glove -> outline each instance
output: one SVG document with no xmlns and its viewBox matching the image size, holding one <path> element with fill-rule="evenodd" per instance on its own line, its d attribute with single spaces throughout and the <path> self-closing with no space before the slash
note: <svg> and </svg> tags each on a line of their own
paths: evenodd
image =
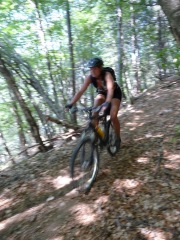
<svg viewBox="0 0 180 240">
<path fill-rule="evenodd" d="M 104 112 L 104 113 L 108 115 L 110 111 L 111 105 L 111 103 L 110 102 L 106 102 L 102 104 L 102 109 Z"/>
<path fill-rule="evenodd" d="M 67 109 L 71 109 L 73 105 L 74 104 L 66 104 L 65 107 Z"/>
<path fill-rule="evenodd" d="M 102 106 L 104 109 L 105 110 L 110 108 L 111 103 L 110 102 L 106 102 L 102 104 Z"/>
</svg>

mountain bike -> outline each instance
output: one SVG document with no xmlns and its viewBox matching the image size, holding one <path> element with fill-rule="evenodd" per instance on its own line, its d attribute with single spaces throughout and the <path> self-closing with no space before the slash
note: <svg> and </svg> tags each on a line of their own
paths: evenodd
<svg viewBox="0 0 180 240">
<path fill-rule="evenodd" d="M 106 147 L 109 154 L 113 156 L 118 152 L 119 148 L 116 144 L 116 136 L 110 117 L 108 113 L 100 115 L 100 112 L 102 108 L 102 105 L 97 107 L 89 107 L 80 109 L 76 108 L 71 112 L 75 112 L 79 111 L 87 114 L 88 118 L 87 125 L 82 133 L 80 140 L 73 152 L 70 161 L 70 174 L 72 179 L 74 183 L 74 187 L 78 189 L 79 192 L 86 194 L 88 194 L 92 187 L 96 179 L 99 170 L 100 156 L 100 149 Z M 99 113 L 98 120 L 99 124 L 97 129 L 93 123 L 93 112 Z M 101 128 L 98 127 L 101 126 Z"/>
</svg>

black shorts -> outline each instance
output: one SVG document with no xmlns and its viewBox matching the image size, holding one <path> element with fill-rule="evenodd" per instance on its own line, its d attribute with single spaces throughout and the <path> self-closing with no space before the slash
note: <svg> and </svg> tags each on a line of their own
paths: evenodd
<svg viewBox="0 0 180 240">
<path fill-rule="evenodd" d="M 122 98 L 122 91 L 118 84 L 115 82 L 115 87 L 114 91 L 113 98 L 119 99 L 121 102 Z M 97 93 L 100 94 L 104 95 L 106 98 L 107 94 L 107 91 L 102 89 L 97 89 Z"/>
</svg>

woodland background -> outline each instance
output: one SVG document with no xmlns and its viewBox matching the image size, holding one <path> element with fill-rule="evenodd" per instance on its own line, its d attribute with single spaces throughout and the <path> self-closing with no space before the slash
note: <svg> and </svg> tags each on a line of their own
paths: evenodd
<svg viewBox="0 0 180 240">
<path fill-rule="evenodd" d="M 97 56 L 102 57 L 106 66 L 112 67 L 116 72 L 117 80 L 124 92 L 124 101 L 129 102 L 133 98 L 165 77 L 179 74 L 180 66 L 180 55 L 178 43 L 180 42 L 180 31 L 178 27 L 180 17 L 176 14 L 174 18 L 172 13 L 178 13 L 179 5 L 179 0 L 164 1 L 144 0 L 132 0 L 128 1 L 116 0 L 90 0 L 65 1 L 61 0 L 1 0 L 0 5 L 0 90 L 0 163 L 6 163 L 10 158 L 13 163 L 13 157 L 21 151 L 21 156 L 25 157 L 33 153 L 27 148 L 37 144 L 40 151 L 48 150 L 47 140 L 53 138 L 57 134 L 65 132 L 74 119 L 78 123 L 79 118 L 73 119 L 69 114 L 64 111 L 64 106 L 80 87 L 89 71 L 86 64 L 89 58 Z M 88 106 L 92 104 L 95 92 L 94 88 L 89 88 L 78 104 Z M 45 120 L 47 115 L 63 120 L 63 124 L 57 125 Z"/>
</svg>

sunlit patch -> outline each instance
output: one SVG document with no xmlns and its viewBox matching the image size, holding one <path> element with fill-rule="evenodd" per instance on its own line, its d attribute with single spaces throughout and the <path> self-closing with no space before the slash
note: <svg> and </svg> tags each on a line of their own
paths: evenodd
<svg viewBox="0 0 180 240">
<path fill-rule="evenodd" d="M 144 137 L 139 137 L 141 138 L 134 138 L 134 141 L 139 141 L 144 140 Z"/>
<path fill-rule="evenodd" d="M 171 236 L 172 238 L 172 234 L 171 233 L 167 233 L 160 229 L 161 228 L 157 229 L 143 228 L 140 228 L 140 231 L 143 236 L 146 237 L 147 240 L 168 240 Z"/>
<path fill-rule="evenodd" d="M 56 189 L 62 188 L 63 187 L 69 184 L 70 184 L 71 180 L 72 179 L 68 176 L 61 176 L 57 177 L 57 178 L 53 180 L 53 184 Z"/>
<path fill-rule="evenodd" d="M 3 197 L 1 194 L 0 196 L 0 210 L 2 210 L 2 209 L 10 207 L 11 204 L 13 200 L 12 198 L 8 198 L 10 199 Z"/>
<path fill-rule="evenodd" d="M 66 194 L 64 195 L 71 198 L 78 197 L 79 195 L 79 191 L 76 190 L 78 189 L 74 189 L 70 191 Z"/>
<path fill-rule="evenodd" d="M 58 236 L 60 237 L 51 238 L 50 240 L 64 240 L 64 237 L 62 236 Z"/>
<path fill-rule="evenodd" d="M 170 212 L 164 212 L 164 215 L 167 220 L 171 222 L 179 222 L 180 210 L 174 209 Z M 178 188 L 180 186 L 177 186 L 177 190 Z"/>
<path fill-rule="evenodd" d="M 77 204 L 79 205 L 75 205 L 72 209 L 72 214 L 74 214 L 77 221 L 82 224 L 85 225 L 89 225 L 91 223 L 96 221 L 97 220 L 97 216 L 96 215 L 93 211 L 93 208 L 86 204 Z"/>
<path fill-rule="evenodd" d="M 163 166 L 167 167 L 165 168 L 176 169 L 180 168 L 180 155 L 178 154 L 168 154 L 170 155 L 166 156 L 166 160 L 167 159 L 170 161 Z"/>
<path fill-rule="evenodd" d="M 109 199 L 109 196 L 103 195 L 105 196 L 101 196 L 94 202 L 98 204 L 101 203 L 107 203 Z"/>
<path fill-rule="evenodd" d="M 113 184 L 113 187 L 116 191 L 121 192 L 125 191 L 127 190 L 129 194 L 133 195 L 138 191 L 142 184 L 141 182 L 133 179 L 126 179 L 124 180 L 118 179 L 117 178 Z"/>
<path fill-rule="evenodd" d="M 156 134 L 152 133 L 154 134 L 148 133 L 144 136 L 147 138 L 163 138 L 164 135 L 162 134 Z"/>
<path fill-rule="evenodd" d="M 128 126 L 137 127 L 139 125 L 137 123 L 133 122 L 126 122 L 126 124 L 124 125 Z"/>
<path fill-rule="evenodd" d="M 69 172 L 67 169 L 64 169 L 60 170 L 59 174 L 62 176 L 66 176 L 70 173 Z"/>
<path fill-rule="evenodd" d="M 17 223 L 26 220 L 24 219 L 32 218 L 30 217 L 34 216 L 39 213 L 40 209 L 42 209 L 43 208 L 45 204 L 41 204 L 39 205 L 21 213 L 15 215 L 1 222 L 0 223 L 0 230 L 6 229 L 9 225 L 15 222 Z"/>
<path fill-rule="evenodd" d="M 143 113 L 145 112 L 141 110 L 131 109 L 130 112 L 133 113 Z"/>
<path fill-rule="evenodd" d="M 134 118 L 134 120 L 140 120 L 140 116 L 136 115 Z"/>
<path fill-rule="evenodd" d="M 145 164 L 149 163 L 149 158 L 145 157 L 139 157 L 137 160 L 138 163 L 142 163 Z"/>
<path fill-rule="evenodd" d="M 133 131 L 138 127 L 142 127 L 144 124 L 145 123 L 141 121 L 140 123 L 135 121 L 138 119 L 136 117 L 134 122 L 127 122 L 125 125 L 130 127 L 132 127 L 128 130 Z"/>
<path fill-rule="evenodd" d="M 137 128 L 135 127 L 131 128 L 128 130 L 133 131 Z"/>
</svg>

